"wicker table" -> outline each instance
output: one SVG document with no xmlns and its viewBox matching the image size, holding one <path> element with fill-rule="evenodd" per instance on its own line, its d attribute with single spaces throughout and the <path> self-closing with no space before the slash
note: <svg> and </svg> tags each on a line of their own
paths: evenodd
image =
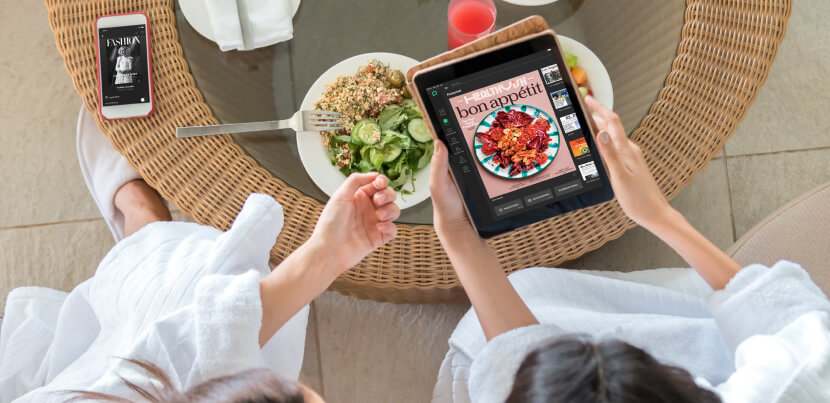
<svg viewBox="0 0 830 403">
<path fill-rule="evenodd" d="M 151 18 L 153 69 L 157 110 L 151 118 L 99 123 L 112 142 L 159 192 L 200 223 L 227 230 L 250 192 L 269 193 L 285 206 L 285 224 L 271 255 L 278 262 L 308 238 L 326 198 L 302 171 L 292 136 L 249 135 L 175 140 L 174 127 L 286 117 L 296 109 L 310 84 L 329 66 L 356 53 L 385 50 L 423 59 L 446 49 L 446 2 L 437 0 L 304 2 L 295 18 L 295 40 L 257 51 L 221 53 L 214 44 L 197 35 L 177 11 L 172 0 L 119 1 L 45 0 L 56 42 L 77 89 L 90 112 L 97 109 L 94 43 L 94 21 L 99 15 L 143 11 Z M 522 8 L 498 1 L 500 27 L 531 14 L 542 14 L 556 31 L 585 43 L 602 59 L 614 83 L 616 109 L 632 139 L 640 144 L 660 187 L 670 199 L 714 158 L 753 102 L 776 55 L 791 9 L 791 0 L 665 1 L 562 0 L 546 7 Z M 331 288 L 345 294 L 382 301 L 420 303 L 448 302 L 464 296 L 431 226 L 431 206 L 425 202 L 402 215 L 398 237 L 339 278 Z M 613 201 L 492 239 L 491 244 L 507 272 L 534 265 L 556 265 L 602 246 L 633 226 Z"/>
</svg>

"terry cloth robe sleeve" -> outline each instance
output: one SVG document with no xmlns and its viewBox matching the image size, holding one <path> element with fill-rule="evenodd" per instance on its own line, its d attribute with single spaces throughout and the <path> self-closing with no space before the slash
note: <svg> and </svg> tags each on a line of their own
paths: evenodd
<svg viewBox="0 0 830 403">
<path fill-rule="evenodd" d="M 770 268 L 759 265 L 747 266 L 732 279 L 723 290 L 714 292 L 708 300 L 708 306 L 728 346 L 733 348 L 736 370 L 727 381 L 717 386 L 716 390 L 725 402 L 830 402 L 830 302 L 799 265 L 786 261 L 780 261 Z"/>
<path fill-rule="evenodd" d="M 47 367 L 42 364 L 52 341 L 60 309 L 67 296 L 67 292 L 37 287 L 22 287 L 12 290 L 9 294 L 6 301 L 5 315 L 2 322 L 3 329 L 0 333 L 0 402 L 6 402 L 18 395 L 17 390 L 30 390 L 44 384 L 47 377 Z M 85 340 L 81 345 L 89 345 L 93 339 L 78 337 Z"/>
<path fill-rule="evenodd" d="M 262 276 L 252 270 L 242 276 L 224 275 L 215 275 L 206 277 L 197 285 L 195 311 L 196 355 L 188 387 L 212 378 L 235 373 L 254 367 L 265 367 L 259 344 L 259 333 L 262 321 L 262 309 L 259 283 Z"/>
<path fill-rule="evenodd" d="M 95 391 L 136 398 L 119 380 L 119 375 L 147 387 L 146 374 L 116 357 L 146 360 L 165 370 L 177 388 L 185 389 L 210 378 L 258 367 L 268 367 L 284 377 L 297 379 L 302 361 L 307 308 L 298 313 L 260 350 L 258 340 L 262 314 L 258 281 L 270 272 L 268 265 L 269 253 L 282 226 L 282 209 L 271 197 L 251 194 L 230 230 L 224 233 L 196 224 L 164 222 L 151 224 L 116 245 L 101 263 L 95 275 L 68 294 L 35 288 L 18 289 L 10 293 L 0 339 L 0 403 L 16 399 L 35 402 L 62 401 L 67 397 L 53 392 L 71 389 Z M 26 360 L 20 360 L 20 347 L 27 341 Z"/>
</svg>

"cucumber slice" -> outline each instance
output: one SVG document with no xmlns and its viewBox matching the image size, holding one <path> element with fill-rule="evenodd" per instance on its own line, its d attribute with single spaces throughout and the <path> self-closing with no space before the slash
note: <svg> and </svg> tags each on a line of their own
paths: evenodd
<svg viewBox="0 0 830 403">
<path fill-rule="evenodd" d="M 425 122 L 422 118 L 415 118 L 410 121 L 407 127 L 407 130 L 412 138 L 419 142 L 425 142 L 432 141 L 432 136 Z"/>
<path fill-rule="evenodd" d="M 389 162 L 393 161 L 401 154 L 402 150 L 403 149 L 396 147 L 392 146 L 388 146 L 384 148 L 382 152 L 384 156 L 384 162 Z"/>
<path fill-rule="evenodd" d="M 380 141 L 381 137 L 381 130 L 379 124 L 375 121 L 371 119 L 363 119 L 355 124 L 350 135 L 354 141 L 359 144 L 374 144 Z"/>
</svg>

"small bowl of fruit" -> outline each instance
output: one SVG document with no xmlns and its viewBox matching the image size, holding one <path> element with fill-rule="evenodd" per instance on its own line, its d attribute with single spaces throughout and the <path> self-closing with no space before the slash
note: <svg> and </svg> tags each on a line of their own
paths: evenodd
<svg viewBox="0 0 830 403">
<path fill-rule="evenodd" d="M 590 95 L 609 108 L 613 110 L 613 91 L 611 81 L 607 71 L 599 59 L 589 48 L 577 41 L 559 34 L 558 39 L 575 83 L 579 90 L 583 96 Z"/>
</svg>

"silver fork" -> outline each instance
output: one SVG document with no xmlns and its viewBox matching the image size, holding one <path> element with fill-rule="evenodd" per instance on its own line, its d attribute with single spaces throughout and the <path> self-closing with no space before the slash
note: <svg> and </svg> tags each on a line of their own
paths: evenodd
<svg viewBox="0 0 830 403">
<path fill-rule="evenodd" d="M 176 127 L 176 137 L 181 138 L 201 136 L 277 130 L 291 128 L 297 132 L 306 131 L 329 131 L 338 130 L 343 128 L 342 114 L 338 112 L 312 110 L 296 111 L 291 118 L 284 120 L 225 124 L 206 126 Z"/>
</svg>

